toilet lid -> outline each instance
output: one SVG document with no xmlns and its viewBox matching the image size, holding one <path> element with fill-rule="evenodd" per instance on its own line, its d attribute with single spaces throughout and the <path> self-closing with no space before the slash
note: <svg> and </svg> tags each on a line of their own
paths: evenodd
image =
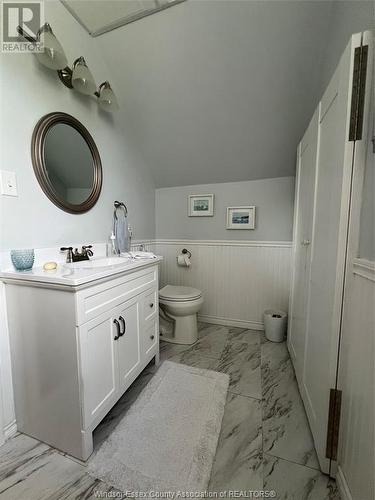
<svg viewBox="0 0 375 500">
<path fill-rule="evenodd" d="M 170 300 L 181 301 L 192 300 L 198 298 L 202 295 L 202 292 L 196 288 L 181 286 L 166 285 L 166 286 L 162 288 L 159 292 L 159 297 L 162 299 L 166 299 Z"/>
</svg>

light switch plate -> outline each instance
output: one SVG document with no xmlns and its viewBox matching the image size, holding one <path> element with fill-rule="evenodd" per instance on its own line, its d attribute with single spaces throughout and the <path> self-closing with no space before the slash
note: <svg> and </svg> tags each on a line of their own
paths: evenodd
<svg viewBox="0 0 375 500">
<path fill-rule="evenodd" d="M 17 187 L 16 175 L 15 172 L 13 172 L 1 170 L 0 173 L 0 180 L 1 194 L 3 195 L 10 196 L 14 196 L 14 197 L 18 196 Z"/>
</svg>

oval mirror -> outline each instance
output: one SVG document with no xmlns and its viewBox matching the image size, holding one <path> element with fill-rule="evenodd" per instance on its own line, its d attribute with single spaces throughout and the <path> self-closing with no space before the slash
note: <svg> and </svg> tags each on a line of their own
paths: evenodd
<svg viewBox="0 0 375 500">
<path fill-rule="evenodd" d="M 41 187 L 49 199 L 60 208 L 70 213 L 84 213 L 93 207 L 99 198 L 102 184 L 102 170 L 100 156 L 94 140 L 84 125 L 72 116 L 61 111 L 43 116 L 35 127 L 32 138 L 32 159 L 34 171 Z"/>
</svg>

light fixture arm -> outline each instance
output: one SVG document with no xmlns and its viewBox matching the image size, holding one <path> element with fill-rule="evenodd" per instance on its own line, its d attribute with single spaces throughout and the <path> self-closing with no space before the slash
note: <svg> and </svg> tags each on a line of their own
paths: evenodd
<svg viewBox="0 0 375 500">
<path fill-rule="evenodd" d="M 73 63 L 73 69 L 75 68 L 77 64 L 81 64 L 87 67 L 86 61 L 85 60 L 83 56 L 80 56 L 80 57 L 76 59 Z"/>
<path fill-rule="evenodd" d="M 106 82 L 101 83 L 99 87 L 98 91 L 95 92 L 94 95 L 99 98 L 100 97 L 100 93 L 103 87 L 104 88 L 110 88 L 110 85 L 108 81 L 104 81 Z"/>
<path fill-rule="evenodd" d="M 24 30 L 19 24 L 16 29 L 19 35 L 29 42 L 35 44 L 39 41 L 42 33 L 49 32 L 49 33 L 53 34 L 52 28 L 51 28 L 50 24 L 46 22 L 43 26 L 40 27 L 37 33 L 35 38 L 27 34 Z"/>
<path fill-rule="evenodd" d="M 36 44 L 38 40 L 35 38 L 25 33 L 25 32 L 21 26 L 17 26 L 16 31 L 17 29 L 18 34 L 23 38 L 29 42 L 33 44 Z"/>
<path fill-rule="evenodd" d="M 40 39 L 41 34 L 47 32 L 53 34 L 54 34 L 52 29 L 49 23 L 47 22 L 38 30 L 37 35 L 37 40 L 41 40 Z"/>
<path fill-rule="evenodd" d="M 61 70 L 57 70 L 58 75 L 60 80 L 67 88 L 72 89 L 73 89 L 72 80 L 73 70 L 78 63 L 83 64 L 87 67 L 85 60 L 83 56 L 78 57 L 73 63 L 72 68 L 68 66 Z"/>
<path fill-rule="evenodd" d="M 58 75 L 60 80 L 67 88 L 72 89 L 73 89 L 72 80 L 72 76 L 73 72 L 71 68 L 67 65 L 65 68 L 61 70 L 57 70 Z"/>
</svg>

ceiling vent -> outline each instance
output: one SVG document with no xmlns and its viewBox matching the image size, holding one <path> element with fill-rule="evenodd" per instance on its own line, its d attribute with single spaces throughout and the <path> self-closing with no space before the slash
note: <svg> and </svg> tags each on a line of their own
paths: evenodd
<svg viewBox="0 0 375 500">
<path fill-rule="evenodd" d="M 158 12 L 185 1 L 186 0 L 139 0 L 113 1 L 93 0 L 89 2 L 86 0 L 61 0 L 62 3 L 73 16 L 88 32 L 91 36 L 95 37 Z"/>
</svg>

